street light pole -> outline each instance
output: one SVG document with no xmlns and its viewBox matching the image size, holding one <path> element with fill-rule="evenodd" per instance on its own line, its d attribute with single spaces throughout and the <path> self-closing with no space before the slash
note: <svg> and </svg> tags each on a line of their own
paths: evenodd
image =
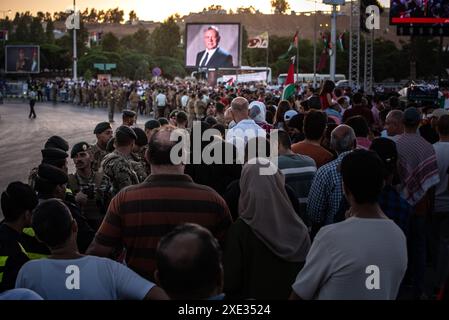
<svg viewBox="0 0 449 320">
<path fill-rule="evenodd" d="M 331 28 L 331 45 L 332 53 L 330 61 L 330 79 L 335 82 L 336 62 L 336 33 L 336 29 L 337 9 L 336 11 L 337 6 L 336 5 L 332 5 L 332 9 Z"/>
<path fill-rule="evenodd" d="M 76 82 L 77 80 L 77 45 L 76 24 L 75 22 L 75 26 L 73 29 L 73 81 Z M 74 12 L 74 18 L 76 22 L 76 0 L 73 0 Z"/>
<path fill-rule="evenodd" d="M 313 54 L 313 69 L 314 73 L 313 80 L 313 87 L 315 90 L 316 86 L 316 73 L 317 63 L 316 59 L 317 43 L 316 45 L 317 39 L 317 17 L 316 4 L 316 0 L 315 0 L 315 4 L 314 21 L 314 33 Z"/>
</svg>

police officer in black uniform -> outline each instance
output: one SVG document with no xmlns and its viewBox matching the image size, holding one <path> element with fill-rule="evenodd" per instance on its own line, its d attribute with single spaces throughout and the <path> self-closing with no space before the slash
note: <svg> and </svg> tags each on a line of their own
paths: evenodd
<svg viewBox="0 0 449 320">
<path fill-rule="evenodd" d="M 53 198 L 64 200 L 66 196 L 66 186 L 68 181 L 68 177 L 66 173 L 57 167 L 47 164 L 41 164 L 38 168 L 38 170 L 35 189 L 37 190 L 39 200 L 45 200 Z M 64 202 L 70 210 L 74 219 L 75 219 L 78 225 L 78 235 L 77 242 L 81 253 L 85 252 L 93 239 L 95 233 L 89 225 L 85 217 L 83 217 L 80 207 L 73 203 L 65 200 Z"/>
<path fill-rule="evenodd" d="M 32 238 L 28 235 L 23 234 L 24 228 L 30 227 L 31 221 L 31 213 L 38 203 L 38 198 L 30 186 L 20 182 L 12 182 L 1 195 L 1 207 L 5 218 L 0 224 L 0 292 L 14 288 L 17 275 L 22 266 L 31 259 L 38 258 L 50 254 L 50 251 L 42 244 L 37 242 L 36 238 Z M 40 254 L 34 252 L 38 246 Z M 34 248 L 32 248 L 33 244 L 34 239 Z"/>
</svg>

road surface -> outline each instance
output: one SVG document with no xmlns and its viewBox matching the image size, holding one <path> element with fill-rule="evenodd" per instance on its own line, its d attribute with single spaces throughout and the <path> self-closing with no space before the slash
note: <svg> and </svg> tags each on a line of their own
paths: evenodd
<svg viewBox="0 0 449 320">
<path fill-rule="evenodd" d="M 15 181 L 21 181 L 26 182 L 31 169 L 39 165 L 42 158 L 40 151 L 48 138 L 53 135 L 60 135 L 69 142 L 70 148 L 77 142 L 85 141 L 92 144 L 97 140 L 93 132 L 95 125 L 100 122 L 108 120 L 107 109 L 87 108 L 65 104 L 37 103 L 35 107 L 37 119 L 28 119 L 29 107 L 27 103 L 18 103 L 6 102 L 0 106 L 0 192 L 4 191 L 9 183 Z M 121 113 L 115 113 L 113 127 L 118 127 L 121 123 Z M 138 126 L 143 128 L 144 122 L 150 118 L 139 115 Z M 75 172 L 73 161 L 69 158 L 69 173 Z M 0 220 L 4 218 L 0 207 Z"/>
</svg>

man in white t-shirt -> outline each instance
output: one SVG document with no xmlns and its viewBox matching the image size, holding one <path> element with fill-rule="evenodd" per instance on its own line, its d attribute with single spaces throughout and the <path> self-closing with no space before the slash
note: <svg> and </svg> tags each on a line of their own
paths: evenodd
<svg viewBox="0 0 449 320">
<path fill-rule="evenodd" d="M 317 234 L 307 257 L 305 265 L 298 275 L 292 286 L 293 291 L 289 299 L 350 300 L 396 300 L 400 285 L 407 267 L 407 255 L 406 238 L 398 226 L 384 215 L 377 202 L 378 197 L 383 187 L 383 167 L 380 158 L 371 151 L 361 150 L 356 150 L 344 157 L 341 166 L 344 193 L 351 207 L 347 214 L 347 221 L 323 227 Z"/>
<path fill-rule="evenodd" d="M 156 104 L 158 112 L 157 118 L 158 117 L 164 117 L 164 113 L 166 108 L 167 102 L 167 97 L 163 92 L 162 90 L 159 90 L 159 94 L 156 97 Z"/>
<path fill-rule="evenodd" d="M 231 103 L 231 111 L 234 122 L 237 124 L 227 131 L 226 136 L 226 142 L 233 144 L 236 146 L 238 153 L 238 158 L 242 164 L 243 163 L 245 146 L 248 141 L 253 138 L 259 137 L 266 138 L 266 131 L 256 124 L 255 121 L 249 118 L 249 104 L 246 98 L 240 97 L 236 97 Z"/>
<path fill-rule="evenodd" d="M 32 219 L 32 226 L 38 239 L 45 243 L 50 248 L 51 254 L 48 259 L 37 260 L 24 264 L 20 270 L 16 280 L 16 288 L 24 288 L 32 290 L 46 300 L 137 300 L 150 299 L 154 300 L 169 299 L 165 292 L 124 265 L 109 259 L 92 256 L 86 256 L 79 254 L 76 242 L 77 236 L 77 225 L 64 203 L 56 199 L 51 199 L 41 203 L 34 211 Z"/>
<path fill-rule="evenodd" d="M 189 100 L 189 96 L 188 96 L 186 91 L 183 91 L 181 99 L 181 106 L 183 110 L 186 110 L 188 101 Z"/>
</svg>

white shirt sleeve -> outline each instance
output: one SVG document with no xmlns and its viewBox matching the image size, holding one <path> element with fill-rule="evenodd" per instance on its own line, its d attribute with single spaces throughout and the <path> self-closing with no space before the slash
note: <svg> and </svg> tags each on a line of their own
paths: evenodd
<svg viewBox="0 0 449 320">
<path fill-rule="evenodd" d="M 147 294 L 155 285 L 155 284 L 143 278 L 136 273 L 132 270 L 125 266 L 121 264 L 111 260 L 111 269 L 112 275 L 114 279 L 115 288 L 118 300 L 143 300 Z"/>
<path fill-rule="evenodd" d="M 331 266 L 332 262 L 332 257 L 328 251 L 326 244 L 322 240 L 319 231 L 313 242 L 310 250 L 306 258 L 306 262 L 303 268 L 299 273 L 292 287 L 293 291 L 301 298 L 305 300 L 310 300 L 315 298 L 318 294 L 319 290 L 332 274 L 332 270 Z"/>
</svg>

